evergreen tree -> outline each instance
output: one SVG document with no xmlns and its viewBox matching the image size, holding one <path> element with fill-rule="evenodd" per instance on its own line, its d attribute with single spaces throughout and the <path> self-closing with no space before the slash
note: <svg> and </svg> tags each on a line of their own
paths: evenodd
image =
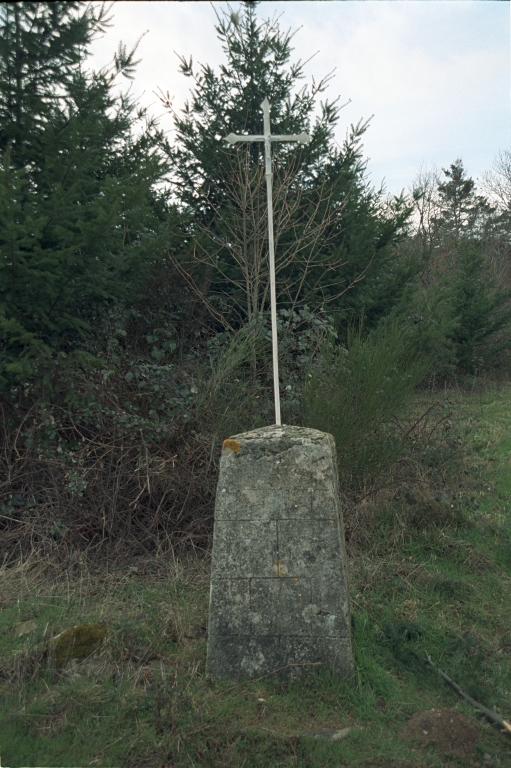
<svg viewBox="0 0 511 768">
<path fill-rule="evenodd" d="M 5 151 L 9 143 L 12 147 L 10 159 L 13 167 L 21 168 L 37 164 L 40 149 L 38 143 L 55 108 L 63 102 L 65 94 L 87 53 L 87 48 L 96 33 L 102 33 L 108 24 L 104 4 L 98 10 L 89 4 L 85 9 L 82 2 L 4 2 L 0 8 L 0 124 L 1 128 L 0 151 Z"/>
<path fill-rule="evenodd" d="M 481 238 L 491 225 L 495 207 L 491 206 L 486 198 L 476 194 L 474 180 L 466 176 L 466 172 L 461 159 L 457 159 L 448 169 L 443 169 L 443 173 L 447 177 L 446 181 L 438 185 L 439 203 L 439 213 L 433 222 L 438 225 L 440 238 L 445 242 L 453 241 L 457 244 L 463 238 Z"/>
<path fill-rule="evenodd" d="M 175 114 L 175 144 L 166 148 L 172 164 L 176 195 L 197 221 L 193 236 L 207 228 L 216 247 L 215 263 L 200 271 L 195 263 L 196 281 L 209 303 L 221 296 L 226 326 L 232 321 L 232 282 L 243 283 L 244 277 L 224 240 L 221 221 L 228 213 L 231 231 L 238 214 L 238 229 L 245 234 L 239 205 L 228 196 L 229 180 L 241 154 L 248 157 L 248 166 L 255 172 L 263 167 L 264 146 L 261 142 L 227 148 L 222 139 L 229 133 L 261 134 L 262 130 L 261 103 L 266 96 L 270 100 L 272 132 L 279 134 L 308 132 L 313 138 L 308 146 L 283 143 L 272 145 L 275 179 L 275 215 L 285 200 L 300 199 L 279 238 L 276 256 L 280 287 L 279 308 L 290 308 L 298 298 L 282 292 L 282 285 L 300 286 L 298 299 L 316 308 L 328 303 L 330 310 L 345 318 L 364 309 L 368 331 L 398 300 L 417 272 L 416 262 L 396 259 L 393 247 L 406 233 L 411 210 L 402 196 L 386 207 L 382 190 L 376 192 L 368 186 L 360 143 L 368 123 L 353 126 L 341 149 L 334 146 L 333 133 L 339 118 L 339 101 L 321 103 L 321 115 L 312 123 L 312 115 L 318 95 L 324 91 L 330 78 L 298 88 L 303 76 L 303 63 L 290 64 L 292 35 L 281 30 L 277 21 L 258 21 L 256 3 L 244 3 L 244 13 L 221 17 L 215 28 L 223 44 L 226 62 L 217 73 L 207 64 L 195 69 L 192 60 L 181 59 L 181 72 L 196 84 L 181 115 Z M 314 226 L 322 232 L 301 259 L 289 258 L 285 266 L 278 260 L 296 244 L 301 244 Z M 295 182 L 279 187 L 279 180 L 287 178 L 291 169 Z M 171 109 L 170 99 L 162 98 L 165 105 Z M 194 270 L 193 259 L 186 268 Z M 207 239 L 203 250 L 211 249 Z"/>
<path fill-rule="evenodd" d="M 163 197 L 153 186 L 165 177 L 166 165 L 157 148 L 163 137 L 151 122 L 134 139 L 134 125 L 147 117 L 125 96 L 114 97 L 110 91 L 116 74 L 132 74 L 134 52 L 120 46 L 111 71 L 88 74 L 81 67 L 88 40 L 105 24 L 103 9 L 97 14 L 88 7 L 80 17 L 73 14 L 81 3 L 5 3 L 0 10 L 2 35 L 0 146 L 4 149 L 0 167 L 0 380 L 5 388 L 35 376 L 39 382 L 47 380 L 56 363 L 68 358 L 90 360 L 84 341 L 91 332 L 98 307 L 106 304 L 136 300 L 141 278 L 149 271 L 163 245 L 169 245 L 169 228 L 175 220 Z"/>
<path fill-rule="evenodd" d="M 494 206 L 484 196 L 477 194 L 475 181 L 467 176 L 461 158 L 444 171 L 447 180 L 438 184 L 438 197 L 439 213 L 435 220 L 437 226 L 439 262 L 444 265 L 449 281 L 446 293 L 447 299 L 447 317 L 451 325 L 444 342 L 452 351 L 454 364 L 460 372 L 472 373 L 490 368 L 497 364 L 499 353 L 510 346 L 508 333 L 502 333 L 508 328 L 511 317 L 510 297 L 511 291 L 498 284 L 497 273 L 499 266 L 495 259 L 495 247 L 501 236 L 502 217 Z"/>
<path fill-rule="evenodd" d="M 501 351 L 510 348 L 509 333 L 499 336 L 498 332 L 509 328 L 511 317 L 511 290 L 507 289 L 502 290 L 496 283 L 484 256 L 474 244 L 463 243 L 459 246 L 458 265 L 447 294 L 448 298 L 449 315 L 454 322 L 448 336 L 454 352 L 456 365 L 460 371 L 472 373 L 494 367 L 499 363 L 498 356 Z"/>
</svg>

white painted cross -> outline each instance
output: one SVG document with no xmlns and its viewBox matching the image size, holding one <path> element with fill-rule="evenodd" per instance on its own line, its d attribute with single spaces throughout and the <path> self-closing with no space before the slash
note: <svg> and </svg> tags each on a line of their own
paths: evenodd
<svg viewBox="0 0 511 768">
<path fill-rule="evenodd" d="M 225 139 L 230 143 L 260 141 L 265 141 L 265 173 L 267 185 L 268 219 L 269 247 L 270 285 L 271 309 L 272 344 L 273 352 L 273 371 L 275 406 L 275 425 L 281 425 L 278 356 L 276 305 L 275 266 L 273 222 L 272 189 L 271 142 L 280 141 L 297 141 L 304 144 L 310 142 L 310 136 L 305 133 L 294 135 L 272 135 L 270 128 L 270 103 L 266 97 L 261 105 L 264 119 L 264 135 L 241 135 L 229 134 Z"/>
</svg>

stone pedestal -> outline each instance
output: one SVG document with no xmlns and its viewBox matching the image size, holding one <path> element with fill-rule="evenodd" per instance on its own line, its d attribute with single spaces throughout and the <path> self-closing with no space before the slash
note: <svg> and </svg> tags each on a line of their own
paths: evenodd
<svg viewBox="0 0 511 768">
<path fill-rule="evenodd" d="M 238 435 L 224 441 L 216 497 L 206 675 L 235 682 L 245 678 L 258 678 L 290 664 L 297 670 L 317 662 L 333 672 L 349 676 L 353 673 L 349 595 L 342 515 L 340 507 L 334 438 L 329 434 L 311 429 L 284 425 L 267 427 Z"/>
</svg>

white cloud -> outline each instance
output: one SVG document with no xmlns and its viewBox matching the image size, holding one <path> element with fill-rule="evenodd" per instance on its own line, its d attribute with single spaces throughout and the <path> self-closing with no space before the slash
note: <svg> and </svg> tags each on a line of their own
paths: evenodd
<svg viewBox="0 0 511 768">
<path fill-rule="evenodd" d="M 336 140 L 341 143 L 350 124 L 375 114 L 363 141 L 365 154 L 371 158 L 368 169 L 376 187 L 385 176 L 389 190 L 395 192 L 409 184 L 422 162 L 446 166 L 461 156 L 470 175 L 476 177 L 489 167 L 498 151 L 510 146 L 509 3 L 456 0 L 381 0 L 322 2 L 261 2 L 257 10 L 260 19 L 279 14 L 282 29 L 302 27 L 293 39 L 293 59 L 307 60 L 318 49 L 318 55 L 304 67 L 307 80 L 313 75 L 317 81 L 335 67 L 335 77 L 323 98 L 340 96 L 341 105 L 350 98 L 352 102 L 341 111 Z M 92 65 L 97 68 L 110 60 L 120 38 L 130 47 L 145 29 L 150 29 L 140 44 L 139 55 L 143 60 L 138 68 L 132 92 L 143 95 L 141 103 L 150 104 L 155 115 L 163 112 L 154 92 L 159 88 L 173 96 L 175 108 L 182 107 L 194 82 L 178 73 L 179 62 L 173 51 L 215 68 L 225 59 L 214 28 L 217 14 L 229 9 L 226 2 L 186 2 L 118 2 L 113 6 L 114 25 L 102 41 L 95 42 Z M 162 118 L 162 125 L 170 131 L 172 124 L 168 115 Z"/>
</svg>

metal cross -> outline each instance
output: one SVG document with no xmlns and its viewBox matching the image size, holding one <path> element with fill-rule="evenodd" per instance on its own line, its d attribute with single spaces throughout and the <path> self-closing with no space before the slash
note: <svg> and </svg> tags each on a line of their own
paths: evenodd
<svg viewBox="0 0 511 768">
<path fill-rule="evenodd" d="M 310 141 L 310 136 L 305 133 L 294 135 L 272 135 L 270 128 L 270 103 L 266 97 L 261 105 L 264 121 L 264 135 L 236 135 L 232 133 L 227 136 L 225 140 L 231 144 L 248 141 L 265 141 L 265 173 L 267 185 L 268 220 L 269 247 L 270 286 L 271 308 L 272 344 L 273 354 L 273 371 L 275 406 L 275 425 L 281 425 L 277 336 L 276 300 L 274 243 L 273 224 L 272 186 L 271 142 L 282 141 L 295 141 L 305 144 Z"/>
</svg>

